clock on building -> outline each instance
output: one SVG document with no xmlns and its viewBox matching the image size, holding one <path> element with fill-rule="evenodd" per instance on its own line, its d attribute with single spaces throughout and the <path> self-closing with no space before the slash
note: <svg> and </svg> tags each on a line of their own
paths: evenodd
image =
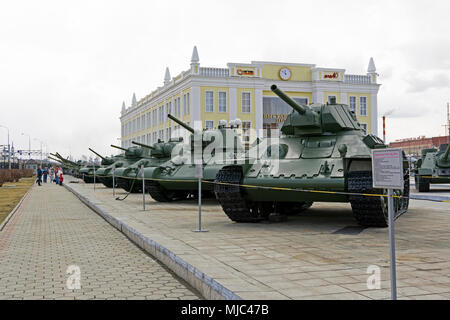
<svg viewBox="0 0 450 320">
<path fill-rule="evenodd" d="M 279 76 L 281 79 L 286 81 L 290 79 L 292 75 L 292 74 L 291 70 L 287 67 L 284 67 L 279 70 Z"/>
</svg>

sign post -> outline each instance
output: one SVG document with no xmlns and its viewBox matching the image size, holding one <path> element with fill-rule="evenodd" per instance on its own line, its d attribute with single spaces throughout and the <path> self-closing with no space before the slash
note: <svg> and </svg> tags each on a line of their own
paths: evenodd
<svg viewBox="0 0 450 320">
<path fill-rule="evenodd" d="M 144 166 L 142 163 L 141 168 L 142 185 L 143 199 L 143 211 L 145 211 L 145 188 L 144 171 Z"/>
<path fill-rule="evenodd" d="M 195 163 L 195 172 L 196 176 L 198 179 L 198 229 L 192 231 L 197 232 L 208 232 L 208 230 L 202 229 L 201 212 L 202 201 L 201 198 L 201 187 L 202 187 L 201 183 L 203 176 L 203 166 L 201 163 L 197 163 L 196 165 Z"/>
<path fill-rule="evenodd" d="M 113 187 L 112 185 L 113 191 L 113 197 L 115 197 L 115 164 L 113 164 L 112 171 L 112 179 Z"/>
<path fill-rule="evenodd" d="M 403 169 L 403 154 L 401 149 L 389 149 L 376 149 L 372 150 L 372 162 L 373 184 L 373 188 L 383 188 L 388 190 L 388 207 L 389 229 L 390 251 L 390 267 L 391 289 L 391 300 L 397 300 L 396 279 L 396 269 L 395 246 L 395 224 L 393 194 L 393 189 L 399 189 L 403 190 L 404 186 Z"/>
</svg>

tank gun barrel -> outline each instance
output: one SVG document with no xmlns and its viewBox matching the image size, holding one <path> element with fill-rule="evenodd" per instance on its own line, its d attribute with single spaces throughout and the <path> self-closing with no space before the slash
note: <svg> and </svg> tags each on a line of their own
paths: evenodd
<svg viewBox="0 0 450 320">
<path fill-rule="evenodd" d="M 63 162 L 59 159 L 55 158 L 49 156 L 48 158 L 54 161 L 56 161 L 61 163 Z"/>
<path fill-rule="evenodd" d="M 186 124 L 180 120 L 174 117 L 170 114 L 169 114 L 166 116 L 170 119 L 174 121 L 181 126 L 192 133 L 194 133 L 194 129 Z"/>
<path fill-rule="evenodd" d="M 134 141 L 132 141 L 133 144 L 143 147 L 148 148 L 154 150 L 155 148 L 155 147 L 141 143 Z"/>
<path fill-rule="evenodd" d="M 445 152 L 442 158 L 443 161 L 448 161 L 448 157 L 450 152 L 450 143 L 447 147 Z"/>
<path fill-rule="evenodd" d="M 90 148 L 88 148 L 88 149 L 103 160 L 107 160 L 107 159 L 96 152 L 92 149 Z"/>
<path fill-rule="evenodd" d="M 81 165 L 77 163 L 70 160 L 66 159 L 63 157 L 57 152 L 55 153 L 57 154 L 53 154 L 49 153 L 54 156 L 55 156 L 59 159 L 64 163 L 69 164 L 73 166 L 78 167 Z"/>
<path fill-rule="evenodd" d="M 302 106 L 298 104 L 275 85 L 272 85 L 271 88 L 272 91 L 284 101 L 289 105 L 296 111 L 300 114 L 303 115 L 306 113 L 308 107 Z"/>
<path fill-rule="evenodd" d="M 127 149 L 114 145 L 111 144 L 111 148 L 112 147 L 125 151 L 127 151 Z"/>
</svg>

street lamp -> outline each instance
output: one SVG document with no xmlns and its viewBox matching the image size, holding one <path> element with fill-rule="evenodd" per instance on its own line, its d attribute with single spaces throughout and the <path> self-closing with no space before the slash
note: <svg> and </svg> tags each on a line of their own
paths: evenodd
<svg viewBox="0 0 450 320">
<path fill-rule="evenodd" d="M 0 126 L 1 127 L 7 129 L 8 133 L 8 158 L 9 170 L 11 170 L 11 165 L 10 156 L 11 152 L 10 148 L 9 135 L 9 128 L 5 126 L 1 125 Z"/>
<path fill-rule="evenodd" d="M 25 135 L 29 137 L 29 153 L 28 151 L 29 156 L 29 160 L 31 160 L 31 139 L 30 135 L 25 133 L 21 133 L 21 135 Z"/>
<path fill-rule="evenodd" d="M 42 146 L 44 142 L 42 140 L 35 138 L 33 139 L 39 142 L 40 142 L 40 163 L 42 167 Z"/>
</svg>

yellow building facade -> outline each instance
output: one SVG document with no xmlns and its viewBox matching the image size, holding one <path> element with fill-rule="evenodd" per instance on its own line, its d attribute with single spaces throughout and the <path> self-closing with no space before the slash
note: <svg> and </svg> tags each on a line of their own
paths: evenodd
<svg viewBox="0 0 450 320">
<path fill-rule="evenodd" d="M 126 148 L 133 145 L 131 141 L 151 144 L 160 140 L 168 141 L 171 137 L 188 136 L 188 132 L 166 117 L 169 113 L 197 129 L 216 128 L 220 120 L 230 121 L 238 118 L 242 121 L 243 139 L 249 143 L 253 138 L 278 135 L 280 126 L 292 109 L 270 90 L 270 85 L 275 84 L 300 104 L 327 103 L 333 96 L 338 103 L 347 104 L 356 115 L 358 120 L 368 133 L 377 134 L 377 96 L 379 88 L 375 66 L 372 57 L 366 74 L 360 75 L 346 74 L 345 69 L 327 68 L 320 68 L 313 64 L 254 61 L 250 63 L 228 63 L 226 68 L 201 67 L 196 46 L 194 48 L 189 69 L 172 78 L 167 67 L 163 85 L 138 101 L 134 95 L 129 108 L 123 102 L 121 116 L 121 136 L 122 146 Z"/>
</svg>

